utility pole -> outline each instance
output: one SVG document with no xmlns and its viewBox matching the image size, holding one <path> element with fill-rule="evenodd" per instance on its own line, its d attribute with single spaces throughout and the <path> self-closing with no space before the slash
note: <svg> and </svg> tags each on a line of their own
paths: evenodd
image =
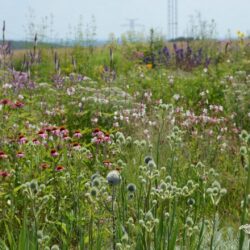
<svg viewBox="0 0 250 250">
<path fill-rule="evenodd" d="M 178 36 L 178 0 L 168 0 L 168 30 L 167 32 L 168 36 L 168 40 L 172 40 L 177 38 Z"/>
</svg>

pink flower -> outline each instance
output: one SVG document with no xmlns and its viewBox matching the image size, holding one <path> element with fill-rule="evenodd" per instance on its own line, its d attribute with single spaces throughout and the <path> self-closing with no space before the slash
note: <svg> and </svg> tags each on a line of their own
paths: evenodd
<svg viewBox="0 0 250 250">
<path fill-rule="evenodd" d="M 48 135 L 47 134 L 45 131 L 41 130 L 38 132 L 38 136 L 42 138 L 42 139 L 46 139 Z"/>
<path fill-rule="evenodd" d="M 20 135 L 19 138 L 19 142 L 20 144 L 24 144 L 28 142 L 27 141 L 26 137 L 25 137 L 22 135 Z"/>
<path fill-rule="evenodd" d="M 64 170 L 65 168 L 63 166 L 59 165 L 57 167 L 56 165 L 55 171 L 58 171 L 59 172 Z"/>
<path fill-rule="evenodd" d="M 78 143 L 73 143 L 72 147 L 73 147 L 74 150 L 80 150 L 81 149 L 81 145 Z"/>
<path fill-rule="evenodd" d="M 0 171 L 0 176 L 4 178 L 11 176 L 9 175 L 11 174 L 6 171 Z"/>
<path fill-rule="evenodd" d="M 60 155 L 59 154 L 55 149 L 52 149 L 51 152 L 50 152 L 52 157 L 56 157 Z"/>
<path fill-rule="evenodd" d="M 8 158 L 7 154 L 6 154 L 2 151 L 0 151 L 0 159 L 4 159 Z"/>
<path fill-rule="evenodd" d="M 32 141 L 34 145 L 40 145 L 40 141 L 36 139 L 33 139 Z"/>
<path fill-rule="evenodd" d="M 80 131 L 78 130 L 76 130 L 73 135 L 73 137 L 80 138 L 82 135 Z"/>
<path fill-rule="evenodd" d="M 49 166 L 47 163 L 42 163 L 40 166 L 41 169 L 44 170 L 50 167 Z"/>
<path fill-rule="evenodd" d="M 20 151 L 18 153 L 17 151 L 16 157 L 19 158 L 23 158 L 24 157 L 24 153 Z"/>
</svg>

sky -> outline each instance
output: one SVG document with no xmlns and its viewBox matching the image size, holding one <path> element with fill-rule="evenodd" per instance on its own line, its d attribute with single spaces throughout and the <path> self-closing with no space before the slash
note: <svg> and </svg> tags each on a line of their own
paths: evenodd
<svg viewBox="0 0 250 250">
<path fill-rule="evenodd" d="M 167 34 L 167 4 L 168 0 L 75 0 L 0 0 L 0 22 L 6 20 L 6 39 L 26 39 L 29 35 L 28 28 L 31 23 L 35 23 L 35 27 L 33 30 L 41 30 L 42 18 L 48 16 L 48 23 L 47 36 L 55 38 L 72 38 L 75 33 L 75 27 L 80 23 L 81 15 L 83 26 L 91 23 L 92 15 L 95 18 L 97 39 L 107 39 L 110 33 L 114 33 L 118 37 L 129 29 L 126 25 L 129 19 L 136 19 L 136 30 L 148 32 L 150 28 L 156 29 L 164 34 Z M 239 0 L 235 1 L 229 0 L 178 0 L 178 35 L 187 35 L 187 30 L 191 28 L 190 21 L 192 15 L 196 21 L 197 13 L 200 13 L 201 19 L 209 22 L 214 18 L 216 25 L 217 37 L 227 37 L 229 28 L 233 37 L 239 29 L 246 33 L 250 33 L 250 0 Z M 53 17 L 53 22 L 51 22 L 51 13 Z"/>
</svg>

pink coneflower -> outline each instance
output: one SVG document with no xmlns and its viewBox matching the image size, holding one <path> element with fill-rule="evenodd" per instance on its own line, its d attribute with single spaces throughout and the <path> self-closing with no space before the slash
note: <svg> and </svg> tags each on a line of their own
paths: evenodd
<svg viewBox="0 0 250 250">
<path fill-rule="evenodd" d="M 25 136 L 21 135 L 20 135 L 18 140 L 19 140 L 20 145 L 21 144 L 23 144 L 27 143 L 27 140 Z"/>
<path fill-rule="evenodd" d="M 80 131 L 78 130 L 76 130 L 73 135 L 73 137 L 80 138 L 82 135 Z"/>
<path fill-rule="evenodd" d="M 33 139 L 32 142 L 34 145 L 40 145 L 41 144 L 39 140 L 37 139 Z"/>
<path fill-rule="evenodd" d="M 38 132 L 38 136 L 42 138 L 42 139 L 46 139 L 48 135 L 47 134 L 45 131 L 41 130 Z"/>
<path fill-rule="evenodd" d="M 111 168 L 112 164 L 110 160 L 104 160 L 103 163 L 105 167 L 110 168 Z"/>
<path fill-rule="evenodd" d="M 107 132 L 104 136 L 103 140 L 106 142 L 110 142 L 111 140 L 110 136 Z"/>
<path fill-rule="evenodd" d="M 92 136 L 94 136 L 98 135 L 99 131 L 100 132 L 102 131 L 98 128 L 95 128 L 92 133 Z"/>
<path fill-rule="evenodd" d="M 23 152 L 20 151 L 16 153 L 16 157 L 19 158 L 23 158 L 25 156 Z"/>
<path fill-rule="evenodd" d="M 71 139 L 70 138 L 67 134 L 66 135 L 65 133 L 62 137 L 62 139 L 66 141 Z"/>
<path fill-rule="evenodd" d="M 76 150 L 80 150 L 81 149 L 81 145 L 78 143 L 73 143 L 72 146 L 73 149 Z"/>
<path fill-rule="evenodd" d="M 88 152 L 87 155 L 86 155 L 89 160 L 92 159 L 93 159 L 93 154 L 90 152 Z"/>
<path fill-rule="evenodd" d="M 11 106 L 14 108 L 22 108 L 24 105 L 24 103 L 19 101 L 17 101 Z"/>
<path fill-rule="evenodd" d="M 54 149 L 52 149 L 51 152 L 50 152 L 52 157 L 56 157 L 60 154 Z"/>
<path fill-rule="evenodd" d="M 44 170 L 50 167 L 49 166 L 47 163 L 42 163 L 40 166 L 41 169 Z"/>
<path fill-rule="evenodd" d="M 0 151 L 0 159 L 4 159 L 8 158 L 7 154 L 6 154 L 2 151 Z"/>
<path fill-rule="evenodd" d="M 51 129 L 51 133 L 54 135 L 59 136 L 60 134 L 60 129 L 56 128 L 58 127 L 54 127 Z"/>
<path fill-rule="evenodd" d="M 58 171 L 59 172 L 64 170 L 65 169 L 62 165 L 58 165 L 57 167 L 56 165 L 55 171 Z"/>
<path fill-rule="evenodd" d="M 11 105 L 12 103 L 12 101 L 8 99 L 2 99 L 1 101 L 0 99 L 0 104 L 5 105 Z"/>
<path fill-rule="evenodd" d="M 11 176 L 9 175 L 11 174 L 6 171 L 0 171 L 0 176 L 4 178 Z"/>
<path fill-rule="evenodd" d="M 60 134 L 63 135 L 67 135 L 69 131 L 64 127 L 62 127 L 64 126 L 60 127 Z"/>
</svg>

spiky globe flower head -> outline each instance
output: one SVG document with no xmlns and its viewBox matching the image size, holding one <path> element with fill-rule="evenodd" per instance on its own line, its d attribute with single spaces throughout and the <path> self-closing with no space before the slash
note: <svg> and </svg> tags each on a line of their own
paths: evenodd
<svg viewBox="0 0 250 250">
<path fill-rule="evenodd" d="M 239 230 L 243 230 L 246 234 L 250 235 L 250 224 L 246 224 L 241 226 L 240 225 Z"/>
<path fill-rule="evenodd" d="M 98 176 L 97 178 L 94 178 L 91 182 L 92 186 L 99 187 L 101 184 L 101 180 Z"/>
<path fill-rule="evenodd" d="M 191 206 L 195 205 L 195 200 L 193 198 L 189 198 L 187 201 L 187 205 Z"/>
<path fill-rule="evenodd" d="M 57 245 L 53 245 L 51 248 L 51 250 L 60 250 L 59 246 Z"/>
<path fill-rule="evenodd" d="M 154 161 L 152 160 L 150 160 L 147 165 L 148 165 L 149 169 L 151 169 L 151 170 L 157 167 L 156 166 L 156 165 Z"/>
<path fill-rule="evenodd" d="M 96 195 L 97 197 L 98 189 L 96 187 L 92 187 L 90 191 L 91 196 L 95 197 Z"/>
<path fill-rule="evenodd" d="M 127 185 L 127 190 L 132 193 L 136 191 L 136 185 L 132 183 L 131 183 Z"/>
<path fill-rule="evenodd" d="M 107 176 L 107 180 L 110 185 L 118 185 L 120 183 L 121 179 L 120 173 L 116 170 L 113 170 L 109 172 Z"/>
<path fill-rule="evenodd" d="M 144 161 L 146 164 L 150 163 L 148 162 L 152 160 L 152 157 L 148 156 L 147 155 L 144 159 Z"/>
</svg>

